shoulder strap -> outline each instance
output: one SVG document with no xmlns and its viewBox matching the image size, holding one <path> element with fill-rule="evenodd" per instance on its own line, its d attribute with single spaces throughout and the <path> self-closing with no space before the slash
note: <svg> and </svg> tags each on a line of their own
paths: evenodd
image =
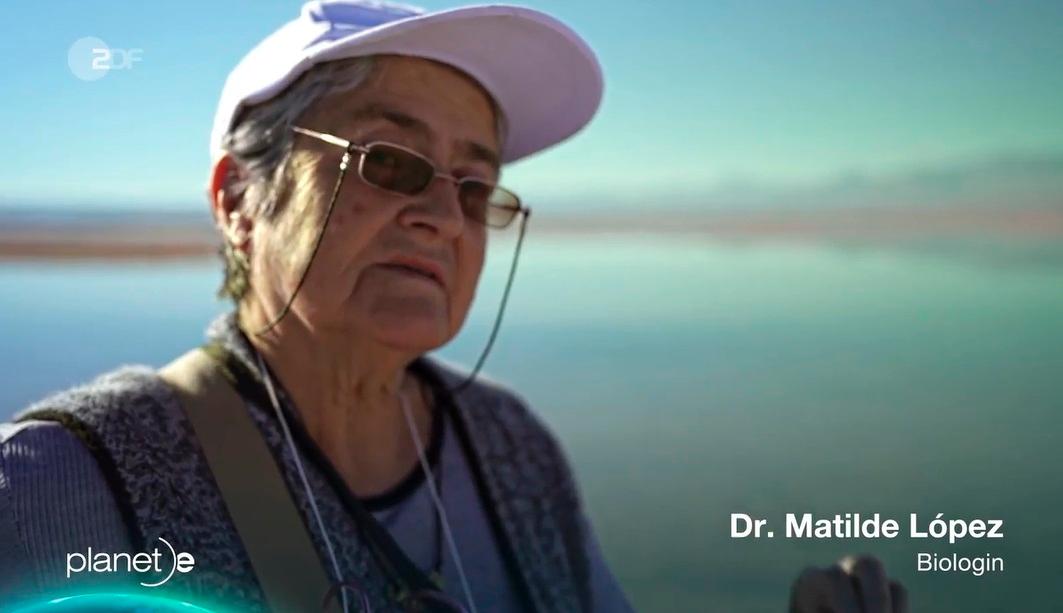
<svg viewBox="0 0 1063 613">
<path fill-rule="evenodd" d="M 378 522 L 369 510 L 349 491 L 342 478 L 303 430 L 299 422 L 293 419 L 291 425 L 297 440 L 303 440 L 311 457 L 317 456 L 322 471 L 326 479 L 331 481 L 345 508 L 351 515 L 367 548 L 390 584 L 390 597 L 399 603 L 408 598 L 414 599 L 420 609 L 428 613 L 434 610 L 431 601 L 415 598 L 417 594 L 435 593 L 442 587 L 421 570 L 405 553 L 386 528 Z M 214 359 L 219 371 L 226 380 L 231 382 L 238 394 L 264 406 L 271 404 L 269 399 L 254 373 L 226 347 L 217 343 L 204 346 L 205 352 Z"/>
<path fill-rule="evenodd" d="M 200 442 L 209 465 L 271 609 L 275 611 L 319 611 L 330 584 L 304 524 L 283 480 L 276 463 L 257 428 L 246 411 L 245 404 L 205 351 L 196 348 L 159 370 L 160 376 L 174 388 Z M 333 599 L 330 611 L 339 611 Z"/>
</svg>

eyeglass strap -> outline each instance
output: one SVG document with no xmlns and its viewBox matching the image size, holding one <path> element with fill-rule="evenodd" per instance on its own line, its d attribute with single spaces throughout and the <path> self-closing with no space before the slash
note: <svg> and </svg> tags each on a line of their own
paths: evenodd
<svg viewBox="0 0 1063 613">
<path fill-rule="evenodd" d="M 513 283 L 528 221 L 531 215 L 531 208 L 524 208 L 516 244 L 507 280 L 500 303 L 488 340 L 473 369 L 465 380 L 449 391 L 454 394 L 460 393 L 475 379 L 486 360 L 487 356 L 492 348 L 498 334 Z"/>
<path fill-rule="evenodd" d="M 298 282 L 281 311 L 268 323 L 258 330 L 253 332 L 256 336 L 260 336 L 273 329 L 289 312 L 296 296 L 306 280 L 308 271 L 315 258 L 324 238 L 325 231 L 332 216 L 343 180 L 350 165 L 351 153 L 355 148 L 354 144 L 350 144 L 342 157 L 337 178 L 331 194 L 328 207 L 315 241 L 313 248 L 300 276 Z"/>
</svg>

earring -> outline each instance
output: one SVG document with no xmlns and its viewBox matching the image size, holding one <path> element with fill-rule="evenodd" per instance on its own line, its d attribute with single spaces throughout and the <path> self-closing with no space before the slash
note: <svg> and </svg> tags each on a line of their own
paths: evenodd
<svg viewBox="0 0 1063 613">
<path fill-rule="evenodd" d="M 222 248 L 226 264 L 225 269 L 225 277 L 222 288 L 219 292 L 219 296 L 227 295 L 238 299 L 246 293 L 250 284 L 250 261 L 246 253 L 237 246 L 228 241 L 224 241 Z"/>
<path fill-rule="evenodd" d="M 227 258 L 237 264 L 243 269 L 249 269 L 249 259 L 245 251 L 241 248 L 246 241 L 246 232 L 244 235 L 244 240 L 236 243 L 232 242 L 226 242 L 224 246 Z"/>
<path fill-rule="evenodd" d="M 235 211 L 228 214 L 230 224 L 223 229 L 229 244 L 236 248 L 242 247 L 247 241 L 249 237 L 247 230 L 240 227 L 240 222 L 242 215 Z"/>
</svg>

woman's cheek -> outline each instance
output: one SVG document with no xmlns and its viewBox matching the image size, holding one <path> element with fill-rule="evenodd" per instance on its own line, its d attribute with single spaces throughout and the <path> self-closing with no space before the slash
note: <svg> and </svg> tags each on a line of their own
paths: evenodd
<svg viewBox="0 0 1063 613">
<path fill-rule="evenodd" d="M 462 252 L 459 265 L 458 276 L 459 282 L 456 286 L 456 291 L 452 293 L 452 299 L 449 306 L 454 335 L 464 322 L 474 300 L 484 261 L 483 245 L 481 243 L 472 249 Z"/>
</svg>

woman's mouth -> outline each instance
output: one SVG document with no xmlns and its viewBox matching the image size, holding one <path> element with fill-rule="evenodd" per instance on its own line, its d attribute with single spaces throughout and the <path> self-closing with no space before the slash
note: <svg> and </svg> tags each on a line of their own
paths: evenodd
<svg viewBox="0 0 1063 613">
<path fill-rule="evenodd" d="M 418 278 L 423 279 L 445 289 L 445 285 L 441 269 L 437 263 L 419 258 L 402 257 L 381 263 L 381 267 L 412 278 Z"/>
</svg>

